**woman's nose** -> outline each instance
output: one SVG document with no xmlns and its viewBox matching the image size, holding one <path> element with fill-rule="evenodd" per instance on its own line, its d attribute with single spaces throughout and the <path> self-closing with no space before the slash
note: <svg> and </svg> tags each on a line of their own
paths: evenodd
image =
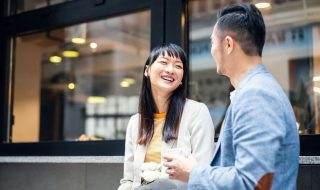
<svg viewBox="0 0 320 190">
<path fill-rule="evenodd" d="M 173 64 L 167 64 L 165 70 L 166 72 L 173 73 L 174 67 L 173 69 Z"/>
</svg>

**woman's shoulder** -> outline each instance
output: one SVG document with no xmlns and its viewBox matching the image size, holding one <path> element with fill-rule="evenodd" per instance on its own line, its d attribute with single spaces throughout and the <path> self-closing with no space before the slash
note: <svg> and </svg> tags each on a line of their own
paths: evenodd
<svg viewBox="0 0 320 190">
<path fill-rule="evenodd" d="M 187 99 L 184 107 L 184 113 L 188 115 L 190 114 L 191 115 L 196 115 L 201 114 L 208 111 L 208 109 L 206 105 L 204 103 L 189 99 Z"/>
<path fill-rule="evenodd" d="M 139 119 L 140 115 L 141 114 L 137 113 L 135 114 L 130 117 L 130 120 L 134 120 L 134 121 Z"/>
<path fill-rule="evenodd" d="M 205 103 L 200 102 L 190 99 L 186 99 L 185 108 L 190 108 L 192 109 L 201 108 L 207 105 L 203 104 Z"/>
<path fill-rule="evenodd" d="M 130 117 L 129 123 L 135 123 L 139 122 L 140 118 L 140 114 L 138 113 L 135 114 Z"/>
</svg>

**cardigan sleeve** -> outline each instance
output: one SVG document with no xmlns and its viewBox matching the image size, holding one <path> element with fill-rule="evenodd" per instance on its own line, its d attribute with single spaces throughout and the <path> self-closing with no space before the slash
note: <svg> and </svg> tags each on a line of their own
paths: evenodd
<svg viewBox="0 0 320 190">
<path fill-rule="evenodd" d="M 211 117 L 210 113 L 206 105 L 202 103 L 200 103 L 199 109 L 194 112 L 190 119 L 190 124 L 191 146 L 191 150 L 192 154 L 196 159 L 200 165 L 209 165 L 212 159 L 215 144 L 214 141 L 214 126 Z"/>
<path fill-rule="evenodd" d="M 120 185 L 118 189 L 119 190 L 130 190 L 132 189 L 134 174 L 133 168 L 134 156 L 134 143 L 136 142 L 133 142 L 133 126 L 135 121 L 135 115 L 130 118 L 127 128 L 125 144 L 125 148 L 124 167 L 124 175 L 122 179 L 120 181 Z"/>
</svg>

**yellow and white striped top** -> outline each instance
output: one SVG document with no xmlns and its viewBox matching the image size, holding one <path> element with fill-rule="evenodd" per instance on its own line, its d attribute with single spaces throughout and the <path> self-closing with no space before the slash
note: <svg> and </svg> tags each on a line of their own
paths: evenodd
<svg viewBox="0 0 320 190">
<path fill-rule="evenodd" d="M 158 114 L 154 114 L 154 133 L 150 143 L 147 146 L 145 160 L 144 162 L 153 162 L 160 163 L 161 161 L 161 156 L 162 138 L 162 134 L 164 123 L 165 123 L 166 113 L 162 113 Z"/>
</svg>

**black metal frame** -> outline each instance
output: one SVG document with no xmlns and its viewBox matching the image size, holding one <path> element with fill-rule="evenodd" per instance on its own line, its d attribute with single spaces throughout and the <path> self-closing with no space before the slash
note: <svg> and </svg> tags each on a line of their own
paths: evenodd
<svg viewBox="0 0 320 190">
<path fill-rule="evenodd" d="M 14 119 L 10 113 L 12 109 L 13 85 L 13 70 L 14 65 L 10 64 L 13 47 L 13 45 L 10 39 L 20 35 L 52 29 L 81 23 L 95 20 L 117 16 L 146 9 L 151 9 L 151 48 L 164 42 L 170 42 L 179 44 L 188 52 L 189 48 L 188 44 L 189 40 L 188 15 L 187 10 L 188 0 L 104 0 L 102 4 L 95 0 L 77 0 L 11 16 L 6 16 L 6 1 L 0 1 L 0 87 L 0 156 L 39 155 L 72 155 L 76 156 L 87 155 L 124 155 L 124 140 L 106 141 L 74 142 L 50 142 L 28 143 L 3 143 L 10 142 L 10 131 L 8 131 L 7 126 L 13 123 Z M 320 155 L 320 135 L 302 135 L 300 138 L 300 155 Z"/>
<path fill-rule="evenodd" d="M 70 155 L 77 156 L 99 156 L 124 155 L 124 140 L 76 142 L 50 142 L 28 143 L 11 143 L 9 138 L 11 133 L 8 126 L 13 124 L 14 120 L 12 113 L 12 104 L 14 77 L 14 64 L 10 63 L 13 49 L 14 51 L 12 40 L 17 36 L 54 29 L 91 21 L 113 17 L 143 10 L 151 10 L 151 48 L 159 44 L 166 42 L 171 42 L 181 45 L 188 53 L 187 39 L 187 25 L 182 23 L 182 16 L 186 17 L 186 13 L 187 1 L 183 0 L 100 0 L 76 0 L 43 8 L 9 16 L 8 17 L 6 12 L 14 12 L 14 10 L 6 10 L 7 5 L 5 0 L 0 3 L 0 27 L 1 31 L 0 40 L 0 134 L 0 156 L 43 156 L 47 155 L 64 156 Z"/>
<path fill-rule="evenodd" d="M 303 156 L 320 156 L 320 148 L 319 150 L 320 144 L 320 135 L 300 135 L 300 155 Z"/>
</svg>

